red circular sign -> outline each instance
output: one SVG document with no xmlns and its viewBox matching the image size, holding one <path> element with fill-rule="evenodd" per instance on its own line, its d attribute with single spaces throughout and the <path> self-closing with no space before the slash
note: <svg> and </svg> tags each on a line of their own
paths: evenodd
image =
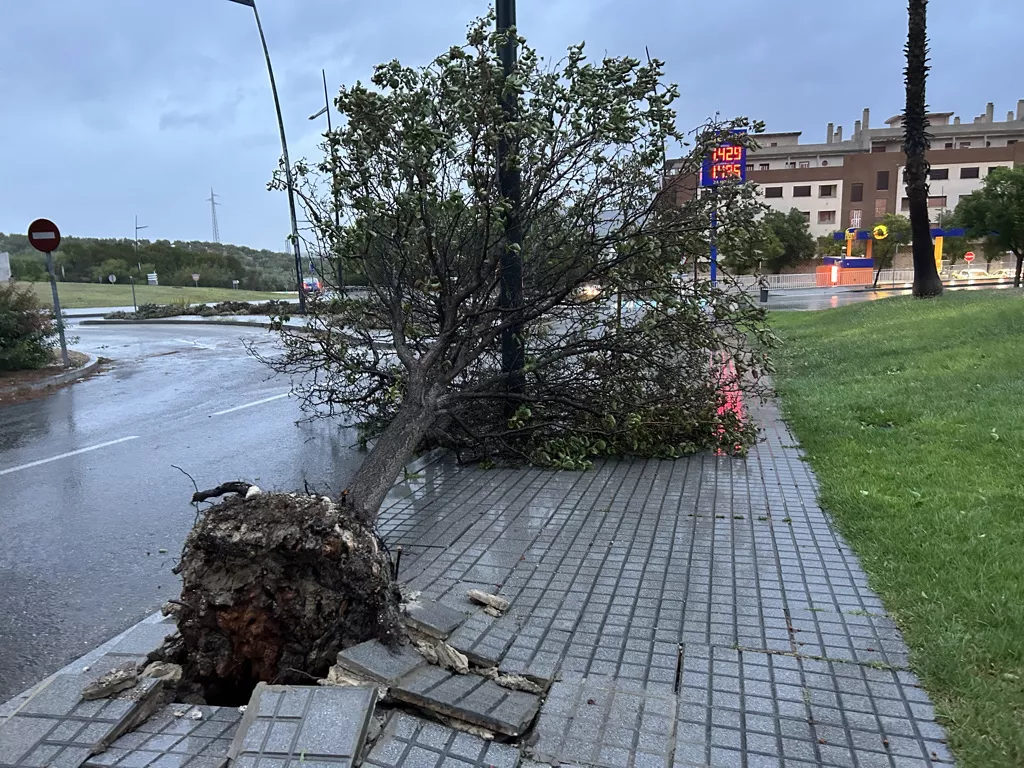
<svg viewBox="0 0 1024 768">
<path fill-rule="evenodd" d="M 964 254 L 964 260 L 968 263 L 972 263 L 975 258 L 975 254 L 972 252 L 968 252 Z"/>
<path fill-rule="evenodd" d="M 61 240 L 60 232 L 57 226 L 50 220 L 41 218 L 33 221 L 28 230 L 28 237 L 31 245 L 36 249 L 42 252 L 47 253 L 54 251 L 58 248 Z"/>
</svg>

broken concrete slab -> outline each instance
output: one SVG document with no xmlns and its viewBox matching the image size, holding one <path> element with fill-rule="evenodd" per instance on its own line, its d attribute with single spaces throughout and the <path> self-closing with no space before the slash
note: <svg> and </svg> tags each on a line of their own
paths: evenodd
<svg viewBox="0 0 1024 768">
<path fill-rule="evenodd" d="M 337 659 L 338 665 L 352 674 L 389 686 L 405 675 L 426 664 L 426 659 L 409 644 L 392 650 L 377 640 L 370 640 L 339 652 Z"/>
<path fill-rule="evenodd" d="M 470 600 L 481 605 L 486 606 L 496 612 L 489 614 L 497 617 L 507 612 L 510 606 L 510 601 L 503 597 L 476 589 L 467 590 L 467 595 Z"/>
<path fill-rule="evenodd" d="M 392 695 L 398 700 L 508 736 L 518 736 L 525 732 L 539 710 L 540 698 L 533 694 L 505 689 L 490 680 L 475 674 L 457 675 L 435 667 L 428 666 L 413 672 L 392 688 Z"/>
<path fill-rule="evenodd" d="M 410 627 L 432 637 L 443 640 L 448 638 L 462 623 L 468 617 L 466 613 L 434 601 L 418 599 L 405 605 L 404 609 L 406 622 Z"/>
<path fill-rule="evenodd" d="M 514 640 L 516 631 L 513 622 L 507 618 L 499 622 L 494 618 L 478 613 L 470 616 L 450 637 L 448 641 L 450 645 L 463 654 L 474 664 L 482 667 L 497 666 Z"/>
<path fill-rule="evenodd" d="M 255 768 L 278 766 L 292 758 L 310 765 L 339 766 L 353 766 L 362 748 L 377 698 L 377 687 L 314 687 L 267 685 L 261 682 L 254 691 L 229 751 L 229 756 L 234 765 Z"/>
<path fill-rule="evenodd" d="M 82 699 L 87 701 L 96 699 L 107 698 L 115 693 L 135 687 L 139 677 L 137 665 L 129 663 L 120 666 L 87 683 L 83 688 L 81 694 Z"/>
<path fill-rule="evenodd" d="M 376 768 L 401 768 L 414 765 L 423 768 L 447 768 L 452 765 L 461 768 L 516 768 L 520 757 L 518 749 L 510 745 L 500 744 L 401 712 L 396 712 L 390 719 L 383 733 L 374 746 L 364 764 Z"/>
<path fill-rule="evenodd" d="M 104 753 L 89 758 L 82 768 L 134 768 L 138 766 L 173 766 L 177 768 L 222 768 L 227 765 L 229 748 L 241 715 L 236 708 L 172 704 L 164 707 L 136 730 L 119 738 Z"/>
<path fill-rule="evenodd" d="M 55 675 L 32 695 L 11 718 L 0 725 L 0 766 L 44 766 L 79 768 L 90 755 L 101 752 L 119 736 L 150 715 L 157 703 L 161 685 L 157 680 L 142 681 L 133 688 L 106 699 L 89 701 L 81 701 L 81 688 L 89 681 L 83 675 Z"/>
</svg>

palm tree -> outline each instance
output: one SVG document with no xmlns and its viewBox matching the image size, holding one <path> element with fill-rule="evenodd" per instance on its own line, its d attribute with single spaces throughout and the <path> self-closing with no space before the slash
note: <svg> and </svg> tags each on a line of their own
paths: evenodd
<svg viewBox="0 0 1024 768">
<path fill-rule="evenodd" d="M 930 164 L 925 156 L 929 143 L 926 97 L 926 83 L 928 67 L 927 27 L 926 18 L 928 0 L 909 0 L 908 19 L 908 39 L 905 49 L 907 64 L 905 71 L 906 93 L 906 105 L 903 122 L 906 163 L 904 175 L 909 205 L 913 245 L 912 250 L 914 273 L 913 294 L 918 297 L 929 297 L 941 295 L 943 288 L 935 263 L 929 222 L 927 177 Z"/>
</svg>

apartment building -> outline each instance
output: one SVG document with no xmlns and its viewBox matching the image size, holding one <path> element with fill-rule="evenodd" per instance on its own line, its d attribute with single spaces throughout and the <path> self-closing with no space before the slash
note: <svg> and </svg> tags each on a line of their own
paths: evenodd
<svg viewBox="0 0 1024 768">
<path fill-rule="evenodd" d="M 888 213 L 907 213 L 908 206 L 902 177 L 905 159 L 902 149 L 902 115 L 886 119 L 884 127 L 872 128 L 870 110 L 866 108 L 847 139 L 842 127 L 829 123 L 822 143 L 801 143 L 802 132 L 766 133 L 755 136 L 760 148 L 747 152 L 747 180 L 757 184 L 766 204 L 781 211 L 802 210 L 815 237 L 850 227 L 868 228 Z M 993 102 L 969 123 L 949 112 L 929 114 L 932 144 L 927 157 L 932 165 L 929 183 L 929 205 L 934 218 L 955 208 L 960 199 L 978 189 L 991 169 L 1024 164 L 1024 100 L 1018 101 L 1016 111 L 1007 112 L 1005 121 L 996 121 Z M 679 201 L 691 198 L 696 190 L 696 179 L 673 178 L 673 162 L 666 169 Z"/>
</svg>

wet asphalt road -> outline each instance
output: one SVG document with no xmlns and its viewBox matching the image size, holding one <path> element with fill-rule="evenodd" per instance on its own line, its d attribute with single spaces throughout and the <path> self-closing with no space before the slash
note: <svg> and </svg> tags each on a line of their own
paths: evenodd
<svg viewBox="0 0 1024 768">
<path fill-rule="evenodd" d="M 308 485 L 322 491 L 341 490 L 361 460 L 353 429 L 343 431 L 324 422 L 295 424 L 302 417 L 295 400 L 287 396 L 289 381 L 273 374 L 244 350 L 243 339 L 270 350 L 274 337 L 262 329 L 140 325 L 136 326 L 75 326 L 68 333 L 80 337 L 74 348 L 114 359 L 104 373 L 32 402 L 0 407 L 0 703 L 142 618 L 178 592 L 177 578 L 170 572 L 194 517 L 191 481 L 171 465 L 183 467 L 203 489 L 233 479 L 246 479 L 266 488 L 290 490 Z M 75 455 L 48 459 L 94 447 Z"/>
</svg>

